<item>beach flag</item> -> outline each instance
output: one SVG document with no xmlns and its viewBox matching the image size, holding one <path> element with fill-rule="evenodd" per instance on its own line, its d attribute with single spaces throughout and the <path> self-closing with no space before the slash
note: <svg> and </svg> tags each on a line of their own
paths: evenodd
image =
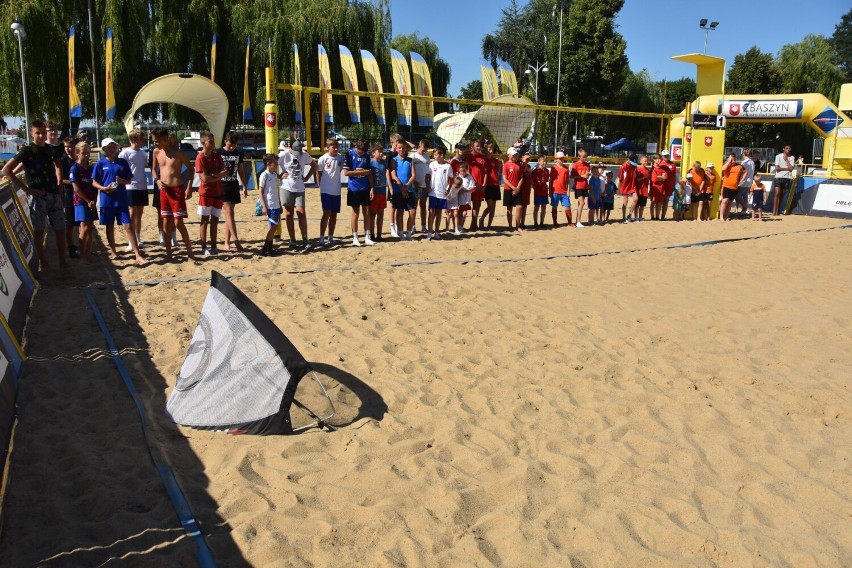
<svg viewBox="0 0 852 568">
<path fill-rule="evenodd" d="M 225 277 L 213 270 L 209 290 L 202 307 L 200 317 L 167 404 L 167 412 L 175 423 L 200 429 L 224 430 L 234 434 L 253 434 L 257 435 L 286 434 L 302 428 L 294 426 L 290 413 L 300 381 L 308 375 L 319 381 L 308 362 L 269 317 Z M 319 382 L 331 414 L 322 418 L 312 412 L 315 425 L 331 418 L 334 414 L 333 405 Z"/>
<path fill-rule="evenodd" d="M 107 29 L 106 44 L 106 56 L 105 60 L 106 74 L 106 79 L 105 83 L 106 91 L 106 105 L 105 119 L 108 121 L 114 119 L 116 114 L 116 108 L 114 92 L 112 66 L 113 38 L 112 29 Z"/>
<path fill-rule="evenodd" d="M 398 50 L 390 49 L 393 77 L 396 91 L 398 94 L 411 95 L 411 85 L 408 65 L 404 56 Z M 398 125 L 411 125 L 412 110 L 411 99 L 400 99 L 397 104 Z"/>
<path fill-rule="evenodd" d="M 355 63 L 353 56 L 349 49 L 343 45 L 339 45 L 341 65 L 344 89 L 351 91 L 358 91 L 358 84 Z M 346 94 L 346 98 L 350 115 L 350 120 L 354 123 L 361 123 L 359 96 Z"/>
<path fill-rule="evenodd" d="M 211 81 L 215 82 L 215 68 L 216 64 L 217 44 L 217 37 L 214 33 L 212 38 L 211 53 L 210 61 L 211 75 Z"/>
<path fill-rule="evenodd" d="M 362 65 L 365 77 L 366 85 L 366 90 L 375 93 L 383 93 L 382 81 L 380 72 L 377 61 L 371 52 L 364 50 L 360 50 Z M 370 97 L 371 104 L 378 121 L 379 125 L 385 125 L 385 112 L 384 99 L 378 96 Z"/>
<path fill-rule="evenodd" d="M 69 32 L 68 51 L 69 85 L 69 117 L 74 118 L 78 118 L 82 117 L 82 107 L 75 83 L 75 32 L 72 25 Z"/>
<path fill-rule="evenodd" d="M 253 118 L 249 88 L 249 76 L 250 54 L 250 35 L 247 39 L 246 55 L 245 62 L 245 70 L 244 87 L 242 112 L 243 122 L 246 123 L 251 122 Z"/>
<path fill-rule="evenodd" d="M 302 101 L 303 91 L 299 90 L 294 91 L 295 105 L 295 122 L 300 124 L 303 120 Z M 294 43 L 294 75 L 293 84 L 301 86 L 301 70 L 298 46 Z"/>
<path fill-rule="evenodd" d="M 489 62 L 482 58 L 480 64 L 482 82 L 483 96 L 483 100 L 488 101 L 492 100 L 498 96 L 499 94 L 498 84 L 495 71 Z"/>
<path fill-rule="evenodd" d="M 518 95 L 519 92 L 516 75 L 514 71 L 508 62 L 498 59 L 498 66 L 500 70 L 500 79 L 503 90 L 503 94 L 509 94 Z"/>
<path fill-rule="evenodd" d="M 419 54 L 412 51 L 410 54 L 414 88 L 414 93 L 419 96 L 432 97 L 432 92 L 431 75 L 427 64 L 424 58 Z M 428 101 L 416 101 L 416 105 L 418 117 L 418 126 L 429 127 L 433 126 L 434 112 L 434 106 L 432 100 Z"/>
<path fill-rule="evenodd" d="M 320 43 L 318 46 L 319 68 L 319 84 L 322 89 L 331 89 L 331 79 L 328 55 L 324 47 Z M 327 123 L 333 123 L 333 101 L 331 93 L 326 95 L 325 105 L 324 120 Z"/>
</svg>

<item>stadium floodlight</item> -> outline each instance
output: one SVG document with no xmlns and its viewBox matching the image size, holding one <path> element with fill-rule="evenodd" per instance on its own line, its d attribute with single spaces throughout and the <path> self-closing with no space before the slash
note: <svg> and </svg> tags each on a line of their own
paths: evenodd
<svg viewBox="0 0 852 568">
<path fill-rule="evenodd" d="M 720 23 L 717 21 L 712 21 L 708 27 L 708 19 L 702 18 L 699 22 L 699 28 L 705 30 L 704 52 L 705 56 L 707 52 L 707 47 L 708 37 L 709 31 L 714 31 Z"/>
<path fill-rule="evenodd" d="M 30 139 L 28 113 L 28 105 L 26 83 L 23 57 L 22 44 L 23 40 L 26 38 L 26 32 L 25 27 L 21 24 L 16 16 L 15 20 L 10 26 L 13 34 L 14 34 L 18 41 L 21 74 L 22 80 L 22 86 L 26 139 L 28 145 L 30 143 Z"/>
</svg>

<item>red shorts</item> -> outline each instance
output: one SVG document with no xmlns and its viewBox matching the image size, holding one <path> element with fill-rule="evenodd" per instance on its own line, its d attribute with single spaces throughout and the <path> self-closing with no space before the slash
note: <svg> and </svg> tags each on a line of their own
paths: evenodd
<svg viewBox="0 0 852 568">
<path fill-rule="evenodd" d="M 224 202 L 223 196 L 215 198 L 204 195 L 199 195 L 199 206 L 207 207 L 211 207 L 217 209 L 222 209 Z"/>
<path fill-rule="evenodd" d="M 471 204 L 465 204 L 459 206 L 459 211 L 464 212 L 469 211 L 472 209 Z"/>
<path fill-rule="evenodd" d="M 387 198 L 386 194 L 380 194 L 374 193 L 374 196 L 370 204 L 370 208 L 377 210 L 383 210 L 387 208 Z"/>
<path fill-rule="evenodd" d="M 481 203 L 484 199 L 484 189 L 474 189 L 471 193 L 471 201 L 474 203 Z"/>
<path fill-rule="evenodd" d="M 178 218 L 187 217 L 187 209 L 185 197 L 185 189 L 183 186 L 167 187 L 160 189 L 160 216 L 164 218 Z"/>
</svg>

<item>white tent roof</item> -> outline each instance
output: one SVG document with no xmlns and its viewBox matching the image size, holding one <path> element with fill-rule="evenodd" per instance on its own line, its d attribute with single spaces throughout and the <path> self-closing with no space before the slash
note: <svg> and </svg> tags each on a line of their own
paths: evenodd
<svg viewBox="0 0 852 568">
<path fill-rule="evenodd" d="M 188 107 L 200 113 L 208 123 L 208 127 L 215 137 L 216 145 L 221 145 L 229 106 L 227 97 L 222 89 L 215 83 L 206 77 L 186 73 L 163 75 L 145 85 L 137 94 L 130 109 L 125 116 L 124 121 L 125 128 L 128 132 L 134 128 L 134 116 L 137 110 L 146 104 L 159 103 L 172 103 Z"/>
<path fill-rule="evenodd" d="M 503 151 L 511 147 L 517 138 L 529 129 L 535 114 L 532 101 L 524 96 L 505 94 L 495 98 L 492 102 L 505 102 L 525 106 L 507 107 L 483 105 L 474 112 L 462 113 L 441 113 L 434 118 L 437 134 L 447 148 L 451 150 L 466 134 L 471 122 L 475 119 L 484 124 L 490 131 L 498 148 Z"/>
</svg>

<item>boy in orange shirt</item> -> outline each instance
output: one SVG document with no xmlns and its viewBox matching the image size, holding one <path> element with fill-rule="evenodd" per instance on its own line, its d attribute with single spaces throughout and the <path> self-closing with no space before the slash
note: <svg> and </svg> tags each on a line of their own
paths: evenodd
<svg viewBox="0 0 852 568">
<path fill-rule="evenodd" d="M 701 166 L 701 162 L 697 160 L 687 174 L 687 178 L 691 186 L 691 196 L 693 219 L 695 221 L 707 220 L 705 213 L 709 216 L 709 204 L 712 197 L 712 192 L 708 195 L 705 190 L 706 178 L 705 170 Z"/>
<path fill-rule="evenodd" d="M 563 162 L 565 155 L 562 151 L 556 153 L 556 161 L 555 165 L 551 167 L 549 181 L 549 193 L 553 225 L 558 226 L 557 218 L 558 212 L 558 205 L 561 203 L 565 209 L 566 216 L 569 227 L 573 227 L 570 198 L 568 194 L 568 189 L 570 170 Z"/>
<path fill-rule="evenodd" d="M 722 189 L 723 193 L 719 211 L 721 221 L 730 221 L 730 212 L 732 201 L 736 197 L 740 183 L 746 174 L 744 167 L 736 161 L 735 153 L 731 152 L 722 169 L 723 178 Z"/>
<path fill-rule="evenodd" d="M 576 227 L 581 228 L 585 226 L 581 223 L 583 213 L 589 194 L 589 183 L 588 181 L 591 176 L 590 164 L 586 160 L 587 151 L 581 147 L 578 151 L 578 158 L 573 164 L 571 170 L 571 178 L 574 182 L 575 197 L 578 203 L 578 219 L 576 223 Z M 586 222 L 593 223 L 591 216 Z"/>
</svg>

